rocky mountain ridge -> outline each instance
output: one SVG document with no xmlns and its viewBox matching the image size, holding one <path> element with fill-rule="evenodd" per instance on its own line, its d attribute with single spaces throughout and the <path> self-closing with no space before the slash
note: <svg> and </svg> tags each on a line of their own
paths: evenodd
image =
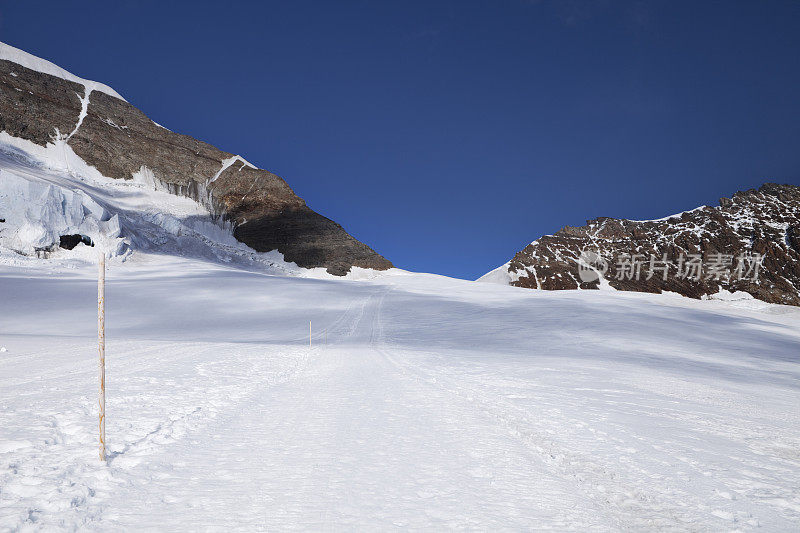
<svg viewBox="0 0 800 533">
<path fill-rule="evenodd" d="M 758 299 L 773 303 L 800 305 L 800 186 L 766 183 L 758 189 L 735 193 L 731 198 L 721 198 L 718 207 L 704 206 L 659 220 L 637 221 L 604 217 L 590 220 L 582 227 L 564 227 L 553 235 L 544 236 L 517 252 L 511 261 L 482 277 L 480 281 L 495 281 L 521 287 L 549 290 L 613 288 L 619 290 L 654 292 L 670 291 L 698 299 L 724 291 L 747 293 Z"/>
<path fill-rule="evenodd" d="M 108 86 L 79 78 L 53 64 L 0 42 L 0 131 L 42 146 L 58 141 L 66 143 L 79 157 L 107 177 L 124 180 L 138 178 L 176 194 L 187 196 L 205 205 L 214 216 L 230 224 L 237 239 L 259 252 L 278 250 L 286 259 L 303 267 L 325 267 L 331 274 L 344 275 L 354 266 L 383 270 L 393 266 L 390 262 L 350 235 L 337 223 L 315 212 L 277 175 L 255 167 L 239 156 L 225 152 L 194 138 L 171 131 L 157 124 Z"/>
</svg>

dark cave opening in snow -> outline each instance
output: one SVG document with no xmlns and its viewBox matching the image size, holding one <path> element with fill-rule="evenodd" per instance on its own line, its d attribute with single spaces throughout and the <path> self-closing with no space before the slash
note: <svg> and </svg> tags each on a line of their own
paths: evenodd
<svg viewBox="0 0 800 533">
<path fill-rule="evenodd" d="M 60 235 L 60 241 L 59 246 L 64 249 L 71 250 L 77 246 L 81 242 L 88 246 L 94 247 L 94 244 L 91 238 L 87 236 L 79 234 L 71 234 L 67 235 Z"/>
</svg>

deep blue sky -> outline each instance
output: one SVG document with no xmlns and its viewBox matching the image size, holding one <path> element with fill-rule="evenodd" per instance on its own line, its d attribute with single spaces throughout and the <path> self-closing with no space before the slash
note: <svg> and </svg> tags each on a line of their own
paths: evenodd
<svg viewBox="0 0 800 533">
<path fill-rule="evenodd" d="M 109 84 L 156 121 L 173 130 L 197 137 L 281 175 L 315 210 L 341 223 L 346 229 L 403 268 L 474 278 L 508 260 L 514 252 L 543 234 L 599 216 L 657 219 L 769 181 L 800 184 L 800 1 L 484 1 L 410 1 L 172 2 L 41 2 L 0 0 L 0 40 L 55 62 L 78 75 Z"/>
</svg>

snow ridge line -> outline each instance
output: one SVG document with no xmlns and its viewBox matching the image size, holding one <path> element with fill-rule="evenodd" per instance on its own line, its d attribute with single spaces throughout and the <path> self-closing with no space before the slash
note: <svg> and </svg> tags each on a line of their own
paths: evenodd
<svg viewBox="0 0 800 533">
<path fill-rule="evenodd" d="M 93 85 L 95 89 L 105 93 L 115 98 L 126 101 L 120 94 L 110 87 L 104 84 L 92 81 L 79 77 L 51 62 L 14 47 L 3 42 L 0 42 L 0 59 L 9 61 L 31 70 L 63 79 L 68 81 L 85 85 L 88 83 Z"/>
</svg>

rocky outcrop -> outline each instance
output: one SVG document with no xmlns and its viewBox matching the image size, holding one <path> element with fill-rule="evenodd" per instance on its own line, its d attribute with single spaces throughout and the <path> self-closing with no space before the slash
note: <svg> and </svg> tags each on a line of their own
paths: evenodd
<svg viewBox="0 0 800 533">
<path fill-rule="evenodd" d="M 549 290 L 576 289 L 596 289 L 606 284 L 618 290 L 653 292 L 669 291 L 696 298 L 717 293 L 721 290 L 746 292 L 756 298 L 773 303 L 800 305 L 800 187 L 768 183 L 756 190 L 738 192 L 730 198 L 722 198 L 718 207 L 702 207 L 663 219 L 646 221 L 605 218 L 591 220 L 583 227 L 564 227 L 554 235 L 544 236 L 517 253 L 510 262 L 485 276 L 483 280 L 504 281 L 516 286 Z"/>
<path fill-rule="evenodd" d="M 144 176 L 173 193 L 188 196 L 206 205 L 213 214 L 231 224 L 237 239 L 258 251 L 279 250 L 286 259 L 304 267 L 325 267 L 330 273 L 343 275 L 353 266 L 378 269 L 391 268 L 390 262 L 350 235 L 339 225 L 309 208 L 279 176 L 252 166 L 243 159 L 188 136 L 172 132 L 158 125 L 107 87 L 74 77 L 49 74 L 8 59 L 0 59 L 0 130 L 43 146 L 58 139 L 67 143 L 77 155 L 108 177 L 127 180 L 137 175 Z M 2 45 L 16 52 L 18 57 L 24 52 Z"/>
</svg>

